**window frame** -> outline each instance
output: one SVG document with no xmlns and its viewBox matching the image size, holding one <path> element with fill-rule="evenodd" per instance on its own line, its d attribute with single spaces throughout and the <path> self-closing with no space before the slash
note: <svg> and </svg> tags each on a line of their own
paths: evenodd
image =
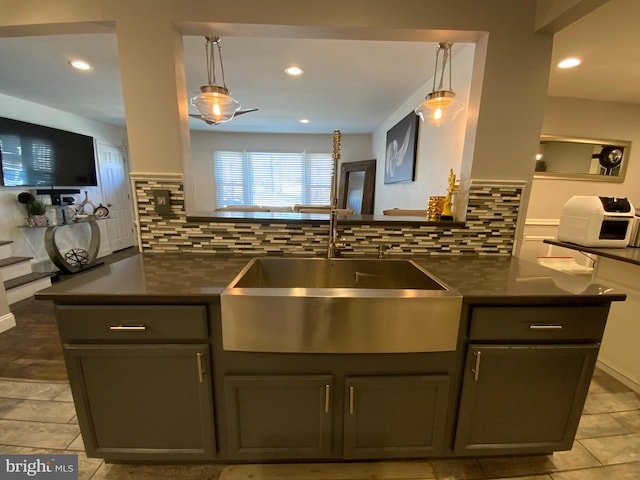
<svg viewBox="0 0 640 480">
<path fill-rule="evenodd" d="M 263 149 L 245 149 L 241 151 L 225 150 L 214 150 L 212 156 L 212 163 L 215 209 L 230 206 L 253 206 L 276 207 L 292 206 L 298 204 L 317 206 L 325 206 L 330 204 L 331 186 L 331 180 L 333 173 L 333 158 L 331 153 L 320 152 L 275 150 Z M 251 167 L 271 156 L 271 162 L 277 161 L 279 156 L 291 162 L 296 160 L 300 162 L 298 171 L 300 191 L 299 197 L 292 199 L 292 194 L 288 195 L 289 200 L 280 201 L 278 194 L 272 194 L 272 198 L 262 197 L 261 201 L 258 200 L 260 194 L 264 195 L 264 191 L 259 193 L 257 185 L 263 177 L 263 184 L 269 181 L 268 169 L 263 169 L 262 173 Z M 290 178 L 277 185 L 282 187 L 291 186 Z M 234 176 L 241 176 L 242 182 L 233 182 Z M 274 177 L 275 181 L 285 175 L 276 171 L 280 177 Z M 318 183 L 318 178 L 325 178 Z M 271 169 L 272 177 L 275 170 Z M 233 188 L 239 189 L 234 193 Z M 295 163 L 292 168 L 296 167 Z"/>
</svg>

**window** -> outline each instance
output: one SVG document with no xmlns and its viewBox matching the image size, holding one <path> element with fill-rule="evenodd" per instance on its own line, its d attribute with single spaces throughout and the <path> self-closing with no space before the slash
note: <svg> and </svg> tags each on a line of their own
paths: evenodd
<svg viewBox="0 0 640 480">
<path fill-rule="evenodd" d="M 52 185 L 54 163 L 53 146 L 45 140 L 34 138 L 21 138 L 15 135 L 7 134 L 0 136 L 0 155 L 5 186 L 34 185 Z"/>
<path fill-rule="evenodd" d="M 315 205 L 330 205 L 331 178 L 333 167 L 332 154 L 315 154 L 304 152 L 247 152 L 216 151 L 213 155 L 214 178 L 217 207 L 236 205 L 285 206 L 296 204 Z"/>
</svg>

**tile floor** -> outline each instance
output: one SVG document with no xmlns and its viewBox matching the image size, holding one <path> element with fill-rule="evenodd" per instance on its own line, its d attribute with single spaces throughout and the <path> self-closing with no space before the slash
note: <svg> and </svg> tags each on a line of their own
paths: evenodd
<svg viewBox="0 0 640 480">
<path fill-rule="evenodd" d="M 154 480 L 171 479 L 200 480 L 362 480 L 366 479 L 405 480 L 433 479 L 444 480 L 482 480 L 504 478 L 523 480 L 640 480 L 640 396 L 598 369 L 594 376 L 573 450 L 550 455 L 444 460 L 365 462 L 337 464 L 197 465 L 128 465 L 106 464 L 98 459 L 87 458 L 83 451 L 83 447 L 68 384 L 64 382 L 49 382 L 0 378 L 0 454 L 40 453 L 56 453 L 79 454 L 79 478 L 89 480 Z"/>
</svg>

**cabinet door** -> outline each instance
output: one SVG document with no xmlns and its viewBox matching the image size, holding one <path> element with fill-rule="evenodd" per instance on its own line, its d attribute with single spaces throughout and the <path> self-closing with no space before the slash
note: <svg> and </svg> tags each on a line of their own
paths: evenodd
<svg viewBox="0 0 640 480">
<path fill-rule="evenodd" d="M 594 368 L 598 350 L 598 345 L 550 345 L 546 346 L 516 345 L 469 346 L 467 355 L 456 435 L 455 452 L 473 455 L 486 454 L 537 453 L 571 448 Z"/>
<path fill-rule="evenodd" d="M 211 378 L 208 345 L 66 345 L 64 351 L 79 422 L 88 455 L 117 460 L 169 460 L 214 459 L 215 445 Z"/>
<path fill-rule="evenodd" d="M 367 458 L 420 457 L 437 454 L 443 451 L 449 387 L 449 376 L 432 375 L 415 376 L 349 377 L 345 382 L 344 445 L 344 458 Z"/>
<path fill-rule="evenodd" d="M 229 453 L 231 458 L 248 460 L 269 459 L 327 458 L 331 456 L 332 416 L 332 398 L 333 377 L 329 375 L 291 375 L 277 376 L 257 375 L 225 376 L 225 389 Z"/>
</svg>

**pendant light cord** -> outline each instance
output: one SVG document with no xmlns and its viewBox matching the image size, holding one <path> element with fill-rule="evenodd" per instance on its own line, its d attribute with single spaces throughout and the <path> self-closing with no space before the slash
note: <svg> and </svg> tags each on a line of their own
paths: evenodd
<svg viewBox="0 0 640 480">
<path fill-rule="evenodd" d="M 215 62 L 215 53 L 214 44 L 217 46 L 220 69 L 222 77 L 223 87 L 227 89 L 222 58 L 220 40 L 221 39 L 217 36 L 212 37 L 207 35 L 205 46 L 206 51 L 207 69 L 208 79 L 209 85 L 217 85 L 216 81 Z"/>
<path fill-rule="evenodd" d="M 442 61 L 440 73 L 440 78 L 438 88 L 437 90 L 440 91 L 444 89 L 444 78 L 445 70 L 448 61 L 449 65 L 449 90 L 451 90 L 451 79 L 452 69 L 451 62 L 449 59 L 450 54 L 451 44 L 443 42 L 439 42 L 436 54 L 436 60 L 434 70 L 434 76 L 433 91 L 436 91 L 436 79 L 438 71 L 438 60 L 439 60 L 441 51 L 443 51 L 442 56 Z"/>
</svg>

